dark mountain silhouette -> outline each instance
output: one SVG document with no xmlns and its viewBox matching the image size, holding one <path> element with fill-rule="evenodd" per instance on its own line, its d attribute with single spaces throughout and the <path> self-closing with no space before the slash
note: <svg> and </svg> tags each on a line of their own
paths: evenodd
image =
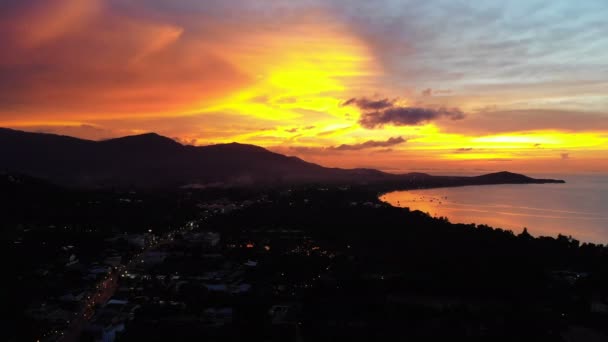
<svg viewBox="0 0 608 342">
<path fill-rule="evenodd" d="M 555 182 L 551 180 L 537 180 L 521 175 L 505 172 L 475 177 L 440 177 L 417 173 L 399 175 L 387 173 L 372 169 L 349 169 L 329 168 L 272 152 L 258 146 L 233 143 L 197 147 L 183 145 L 173 140 L 154 133 L 112 139 L 98 142 L 51 134 L 25 132 L 0 128 L 0 172 L 23 174 L 43 179 L 54 183 L 73 186 L 100 187 L 171 187 L 193 185 L 201 186 L 247 184 L 266 185 L 312 183 L 368 184 L 390 184 L 397 187 L 428 186 L 446 186 L 478 184 Z"/>
</svg>

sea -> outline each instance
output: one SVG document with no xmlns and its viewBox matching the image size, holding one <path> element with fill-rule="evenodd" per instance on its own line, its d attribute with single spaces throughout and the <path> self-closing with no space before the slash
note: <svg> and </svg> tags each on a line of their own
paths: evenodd
<svg viewBox="0 0 608 342">
<path fill-rule="evenodd" d="M 549 178 L 566 180 L 566 184 L 532 184 L 471 186 L 390 192 L 381 196 L 381 200 L 397 207 L 408 207 L 412 210 L 419 210 L 438 217 L 447 217 L 450 222 L 484 224 L 497 228 L 509 229 L 518 234 L 526 227 L 529 233 L 535 236 L 550 236 L 555 237 L 559 234 L 570 236 L 582 242 L 589 242 L 599 244 L 608 244 L 608 174 L 578 174 L 572 175 L 530 174 L 533 178 Z"/>
</svg>

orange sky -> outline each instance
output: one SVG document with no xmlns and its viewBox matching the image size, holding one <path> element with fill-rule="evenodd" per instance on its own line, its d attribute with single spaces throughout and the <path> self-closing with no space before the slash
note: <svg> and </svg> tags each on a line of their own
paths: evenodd
<svg viewBox="0 0 608 342">
<path fill-rule="evenodd" d="M 230 6 L 220 1 L 144 1 L 78 0 L 32 1 L 8 2 L 0 11 L 0 126 L 33 131 L 53 132 L 91 139 L 100 139 L 152 131 L 192 144 L 201 145 L 235 141 L 254 144 L 328 166 L 379 168 L 388 171 L 483 171 L 500 170 L 548 172 L 608 172 L 608 33 L 605 29 L 583 30 L 608 11 L 608 6 L 584 9 L 573 23 L 560 25 L 553 17 L 570 12 L 567 1 L 558 1 L 522 19 L 512 16 L 527 9 L 492 7 L 500 16 L 485 8 L 464 8 L 425 4 L 383 1 L 370 8 L 363 1 L 311 1 L 303 5 L 278 0 L 262 4 L 240 0 Z"/>
</svg>

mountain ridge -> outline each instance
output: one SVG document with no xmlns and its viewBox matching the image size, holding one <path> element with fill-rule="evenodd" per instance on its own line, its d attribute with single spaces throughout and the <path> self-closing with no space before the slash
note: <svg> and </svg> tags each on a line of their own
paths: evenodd
<svg viewBox="0 0 608 342">
<path fill-rule="evenodd" d="M 283 155 L 255 145 L 232 143 L 203 146 L 184 145 L 174 140 L 155 133 L 148 133 L 98 141 L 89 140 L 54 134 L 25 132 L 0 127 L 0 172 L 24 174 L 63 185 L 90 187 L 177 187 L 194 184 L 247 185 L 282 185 L 312 183 L 367 184 L 393 184 L 400 188 L 405 184 L 426 186 L 424 182 L 452 185 L 458 183 L 532 183 L 541 181 L 522 175 L 506 172 L 475 177 L 433 176 L 419 173 L 393 174 L 374 169 L 362 168 L 349 169 L 331 168 L 308 162 L 297 157 Z M 559 182 L 555 180 L 541 180 L 545 182 Z"/>
</svg>

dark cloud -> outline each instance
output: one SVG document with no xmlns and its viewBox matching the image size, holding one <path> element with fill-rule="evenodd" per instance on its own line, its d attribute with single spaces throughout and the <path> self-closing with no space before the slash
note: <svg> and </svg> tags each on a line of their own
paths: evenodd
<svg viewBox="0 0 608 342">
<path fill-rule="evenodd" d="M 372 152 L 385 153 L 393 151 L 390 147 L 398 145 L 407 142 L 407 139 L 400 137 L 392 137 L 385 141 L 370 140 L 356 144 L 344 144 L 336 146 L 320 147 L 294 146 L 289 146 L 288 151 L 300 154 L 321 155 L 325 155 L 329 153 L 333 153 L 347 151 L 359 151 L 369 149 L 378 149 Z M 273 150 L 284 152 L 284 148 L 278 147 Z"/>
<path fill-rule="evenodd" d="M 359 120 L 360 125 L 365 128 L 372 129 L 381 127 L 388 124 L 398 126 L 410 126 L 423 124 L 441 118 L 449 118 L 452 120 L 459 120 L 464 118 L 464 113 L 456 108 L 451 109 L 443 108 L 436 109 L 415 107 L 394 107 L 381 111 L 367 112 L 362 114 Z"/>
<path fill-rule="evenodd" d="M 570 158 L 569 153 L 561 153 L 560 156 L 562 160 L 566 160 Z"/>
<path fill-rule="evenodd" d="M 298 131 L 298 128 L 296 127 L 297 128 L 285 129 L 285 132 L 292 133 L 294 133 Z"/>
<path fill-rule="evenodd" d="M 432 96 L 433 92 L 434 91 L 430 88 L 428 88 L 426 89 L 421 92 L 422 97 L 423 96 L 428 97 Z"/>
<path fill-rule="evenodd" d="M 460 148 L 456 150 L 455 149 L 455 153 L 460 153 L 469 152 L 473 150 L 473 148 Z"/>
<path fill-rule="evenodd" d="M 359 119 L 359 124 L 363 127 L 369 129 L 378 128 L 388 124 L 398 126 L 411 126 L 423 124 L 441 118 L 449 118 L 453 120 L 459 120 L 464 118 L 464 113 L 457 108 L 446 108 L 442 107 L 437 109 L 431 108 L 401 106 L 397 103 L 397 99 L 391 100 L 387 98 L 376 100 L 372 100 L 364 97 L 362 98 L 352 98 L 344 102 L 342 106 L 354 105 L 361 109 L 363 112 Z"/>
<path fill-rule="evenodd" d="M 354 151 L 373 148 L 382 147 L 388 147 L 393 146 L 404 143 L 408 140 L 401 137 L 392 137 L 385 141 L 381 141 L 369 140 L 362 143 L 356 144 L 344 144 L 337 146 L 328 147 L 327 149 L 331 150 L 342 151 Z"/>
<path fill-rule="evenodd" d="M 352 98 L 344 102 L 343 106 L 355 105 L 356 106 L 363 110 L 380 110 L 392 107 L 395 100 L 389 100 L 388 98 L 377 100 L 372 100 L 364 97 L 362 98 Z"/>
</svg>

